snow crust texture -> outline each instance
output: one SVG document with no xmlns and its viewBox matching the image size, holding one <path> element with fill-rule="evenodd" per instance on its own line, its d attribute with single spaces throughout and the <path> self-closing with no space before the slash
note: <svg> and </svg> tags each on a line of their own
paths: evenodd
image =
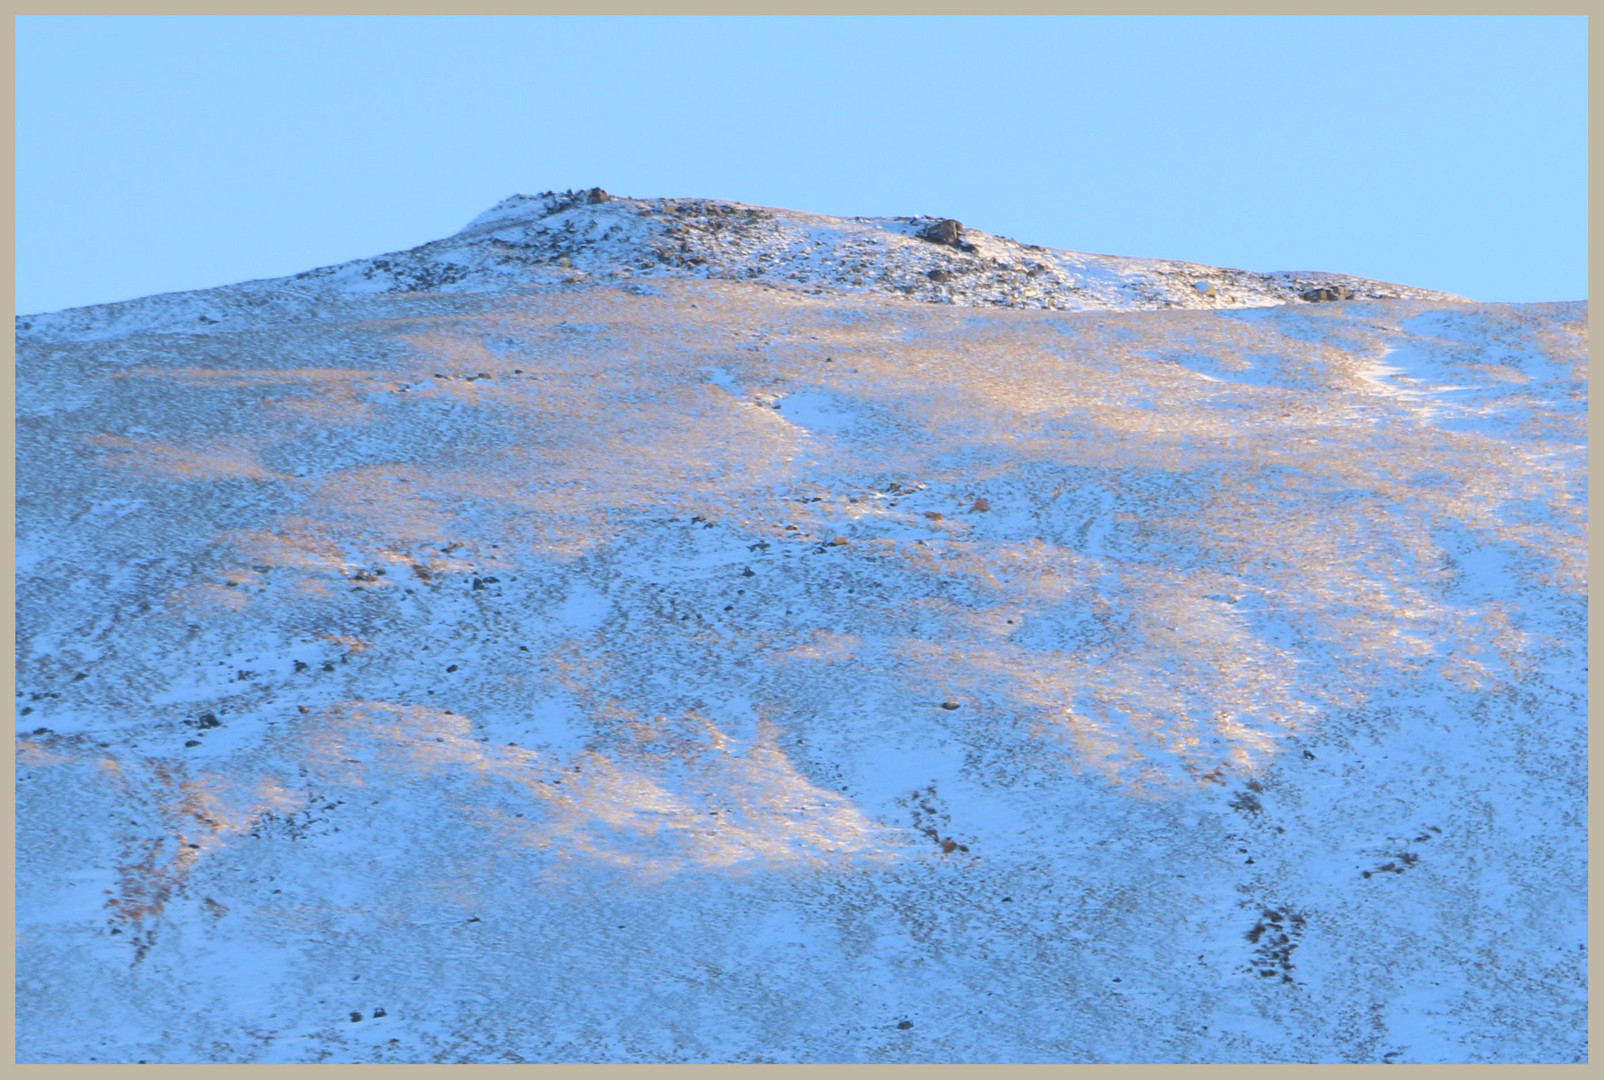
<svg viewBox="0 0 1604 1080">
<path fill-rule="evenodd" d="M 573 193 L 509 200 L 437 245 L 288 279 L 25 318 L 18 323 L 17 1055 L 24 1062 L 1012 1061 L 1163 1062 L 1566 1062 L 1586 1060 L 1586 305 L 1485 305 L 1331 275 L 1268 275 L 1038 250 L 963 229 L 959 247 L 920 238 L 937 219 L 839 220 L 697 200 L 623 200 Z M 1340 285 L 1358 299 L 1309 304 L 1300 293 Z"/>
</svg>

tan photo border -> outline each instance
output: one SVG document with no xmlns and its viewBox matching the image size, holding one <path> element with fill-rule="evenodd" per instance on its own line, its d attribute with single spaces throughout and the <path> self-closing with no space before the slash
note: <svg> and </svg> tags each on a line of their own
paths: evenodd
<svg viewBox="0 0 1604 1080">
<path fill-rule="evenodd" d="M 1370 0 L 1341 5 L 1339 10 L 1289 11 L 1286 4 L 1240 2 L 1207 5 L 1145 0 L 1143 3 L 1049 2 L 1049 0 L 1011 0 L 1006 3 L 972 4 L 952 0 L 793 0 L 789 3 L 731 3 L 726 0 L 596 0 L 588 3 L 475 3 L 450 15 L 1591 15 L 1591 5 L 1571 2 L 1537 4 L 1538 11 L 1515 12 L 1502 5 L 1442 3 L 1440 0 L 1401 4 Z M 1025 1077 L 1067 1077 L 1072 1069 L 1114 1071 L 1122 1078 L 1196 1071 L 1202 1076 L 1239 1077 L 1244 1067 L 1235 1065 L 181 1065 L 181 1066 L 89 1065 L 14 1066 L 16 1076 L 106 1076 L 109 1071 L 162 1075 L 174 1071 L 199 1078 L 221 1072 L 267 1077 L 310 1068 L 321 1075 L 359 1074 L 376 1077 L 397 1069 L 412 1077 L 486 1067 L 505 1075 L 731 1077 L 782 1070 L 796 1077 L 801 1071 L 843 1079 L 860 1076 L 892 1080 L 913 1077 L 999 1076 L 1024 1080 Z M 15 138 L 16 15 L 441 15 L 446 5 L 347 1 L 339 5 L 245 2 L 202 3 L 178 0 L 150 4 L 80 0 L 69 3 L 33 1 L 19 4 L 3 27 L 10 70 L 3 91 L 10 98 L 4 152 L 12 160 L 7 172 L 10 211 L 0 225 L 14 257 L 5 266 L 4 298 L 15 320 Z M 6 526 L 0 541 L 11 567 L 4 574 L 0 617 L 9 660 L 0 676 L 8 700 L 15 695 L 15 342 L 7 343 L 7 362 L 12 376 L 0 384 L 5 423 L 1 425 Z M 1250 1066 L 1260 1075 L 1339 1075 L 1331 1070 L 1368 1070 L 1379 1066 Z M 15 886 L 15 795 L 6 809 L 6 827 L 0 840 L 9 858 L 5 861 L 7 886 Z M 1461 1068 L 1478 1076 L 1508 1075 L 1534 1066 L 1454 1066 L 1456 1073 L 1440 1071 L 1444 1066 L 1394 1066 L 1403 1071 L 1437 1069 L 1432 1076 L 1456 1075 Z M 15 887 L 7 887 L 7 954 L 14 975 Z M 14 1062 L 15 1025 L 4 1030 L 7 1048 L 0 1061 Z M 15 785 L 15 745 L 6 743 L 7 771 Z M 9 1002 L 14 992 L 14 978 L 0 987 Z M 1591 890 L 1597 874 L 1595 859 L 1588 873 Z M 1586 1066 L 1544 1066 L 1543 1069 L 1584 1069 Z M 1598 249 L 1590 223 L 1590 253 Z"/>
</svg>

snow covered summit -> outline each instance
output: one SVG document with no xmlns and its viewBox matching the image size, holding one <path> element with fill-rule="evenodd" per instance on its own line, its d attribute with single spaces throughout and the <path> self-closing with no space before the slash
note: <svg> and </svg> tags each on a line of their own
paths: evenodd
<svg viewBox="0 0 1604 1080">
<path fill-rule="evenodd" d="M 1257 273 L 1174 261 L 1084 254 L 1020 243 L 933 217 L 839 218 L 699 198 L 639 199 L 617 197 L 596 189 L 511 196 L 449 237 L 403 251 L 308 271 L 294 276 L 18 318 L 18 337 L 102 336 L 108 333 L 193 331 L 233 318 L 254 318 L 266 308 L 288 313 L 370 292 L 447 294 L 662 278 L 693 278 L 749 282 L 810 295 L 847 292 L 967 306 L 1075 311 L 1192 309 L 1227 310 L 1342 298 L 1466 301 L 1448 294 L 1330 273 Z"/>
<path fill-rule="evenodd" d="M 418 249 L 426 258 L 456 262 L 468 276 L 483 260 L 467 252 L 487 243 L 501 253 L 503 266 L 548 266 L 552 261 L 599 274 L 687 272 L 701 276 L 755 280 L 804 291 L 859 290 L 952 304 L 1071 310 L 1140 310 L 1271 305 L 1295 301 L 1322 288 L 1344 288 L 1354 299 L 1461 299 L 1440 293 L 1331 274 L 1261 274 L 1172 261 L 1115 257 L 1053 250 L 963 228 L 960 222 L 932 217 L 837 218 L 703 199 L 628 199 L 594 190 L 513 196 L 480 216 L 438 250 Z"/>
</svg>

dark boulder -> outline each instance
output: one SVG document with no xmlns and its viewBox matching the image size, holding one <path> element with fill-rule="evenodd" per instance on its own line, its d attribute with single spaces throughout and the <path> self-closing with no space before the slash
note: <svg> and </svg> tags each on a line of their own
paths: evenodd
<svg viewBox="0 0 1604 1080">
<path fill-rule="evenodd" d="M 927 274 L 928 279 L 935 283 L 944 283 L 951 280 L 952 276 L 948 271 L 941 269 L 931 269 Z"/>
<path fill-rule="evenodd" d="M 584 193 L 586 202 L 590 204 L 599 204 L 609 201 L 611 197 L 604 190 L 599 187 L 593 187 Z"/>
<path fill-rule="evenodd" d="M 1352 299 L 1353 293 L 1348 287 L 1340 285 L 1329 285 L 1306 291 L 1300 294 L 1302 299 L 1308 302 L 1319 302 L 1342 301 Z"/>
<path fill-rule="evenodd" d="M 966 251 L 974 251 L 973 246 L 963 241 L 963 226 L 955 219 L 942 219 L 927 226 L 917 234 L 921 239 Z"/>
</svg>

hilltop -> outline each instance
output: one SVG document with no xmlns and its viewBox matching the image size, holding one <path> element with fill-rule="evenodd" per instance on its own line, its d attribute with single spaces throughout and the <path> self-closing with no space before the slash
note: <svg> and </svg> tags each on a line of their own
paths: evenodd
<svg viewBox="0 0 1604 1080">
<path fill-rule="evenodd" d="M 18 318 L 19 338 L 204 330 L 228 320 L 302 311 L 352 296 L 377 293 L 467 294 L 508 289 L 678 278 L 737 281 L 810 295 L 846 293 L 973 307 L 1083 311 L 1228 310 L 1335 299 L 1469 302 L 1458 296 L 1338 274 L 1310 272 L 1257 273 L 1175 261 L 1085 254 L 1020 243 L 938 217 L 840 218 L 705 199 L 630 199 L 591 190 L 512 196 L 478 216 L 457 234 L 404 251 L 353 261 L 277 279 Z"/>
</svg>

